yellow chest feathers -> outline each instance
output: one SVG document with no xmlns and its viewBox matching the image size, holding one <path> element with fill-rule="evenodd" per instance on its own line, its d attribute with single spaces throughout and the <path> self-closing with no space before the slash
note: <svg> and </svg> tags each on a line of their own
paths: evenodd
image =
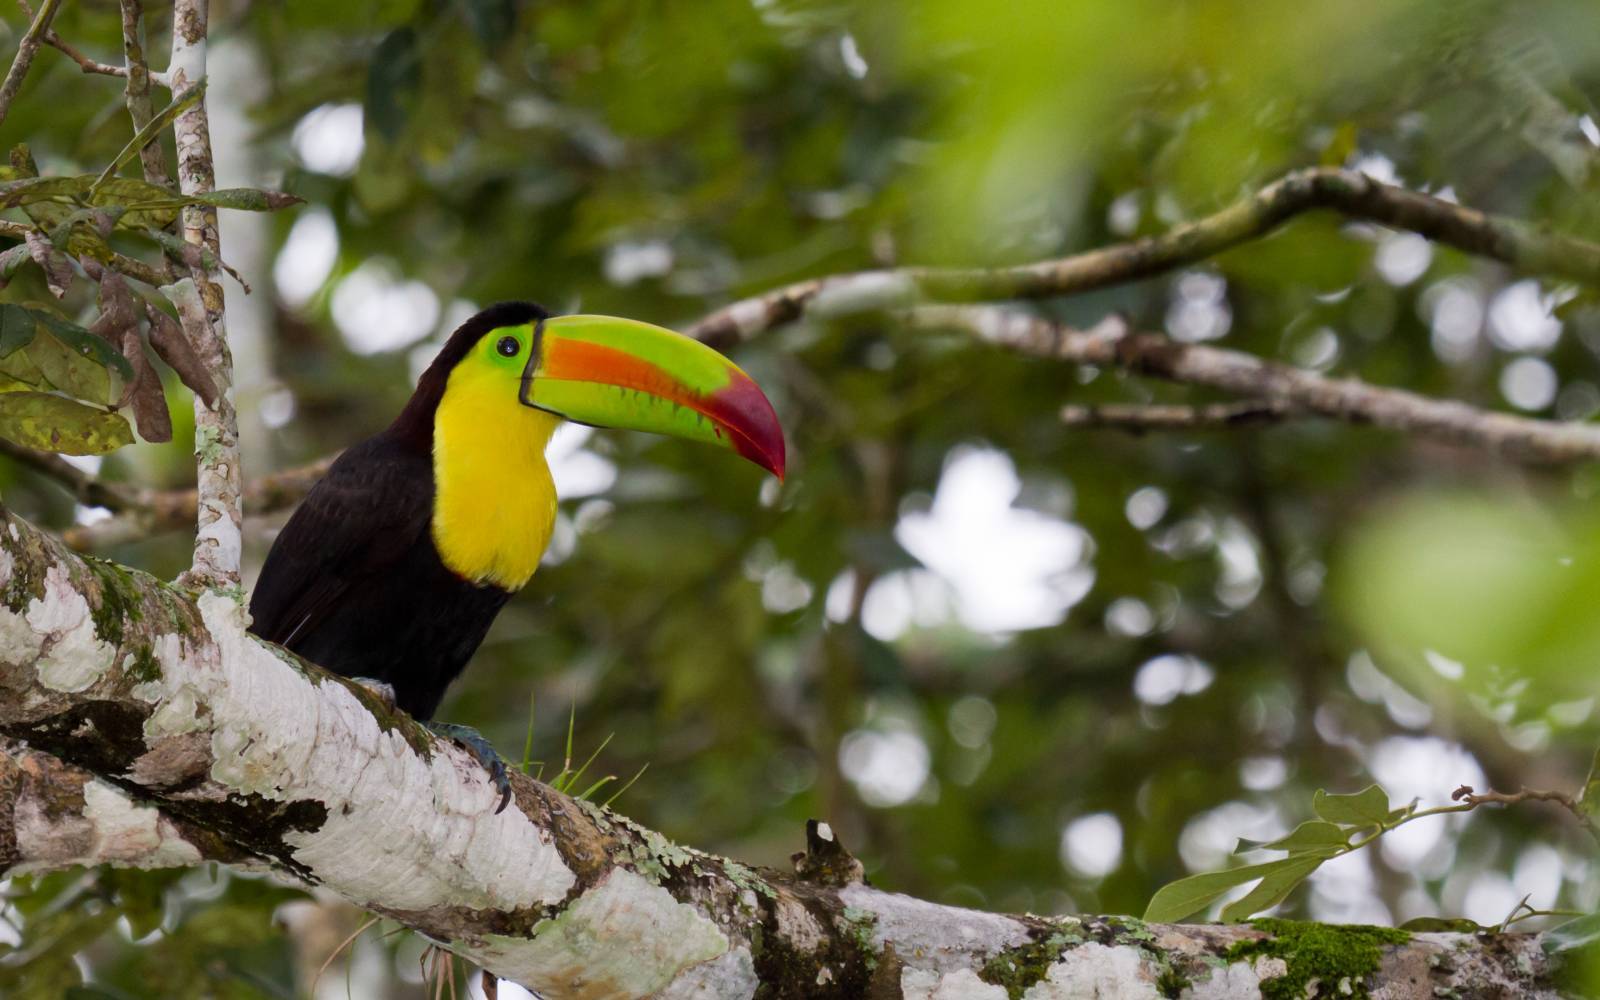
<svg viewBox="0 0 1600 1000">
<path fill-rule="evenodd" d="M 453 371 L 435 415 L 433 457 L 436 496 L 431 526 L 433 540 L 446 567 L 466 579 L 512 591 L 520 589 L 534 573 L 549 542 L 556 518 L 557 496 L 543 451 L 561 418 L 518 403 L 516 382 L 506 385 L 504 376 L 463 365 Z"/>
</svg>

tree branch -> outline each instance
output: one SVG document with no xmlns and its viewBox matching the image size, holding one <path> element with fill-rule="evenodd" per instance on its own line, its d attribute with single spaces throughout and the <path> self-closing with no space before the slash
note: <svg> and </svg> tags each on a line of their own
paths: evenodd
<svg viewBox="0 0 1600 1000">
<path fill-rule="evenodd" d="M 0 83 L 0 124 L 3 122 L 30 67 L 38 48 L 60 5 L 61 0 L 43 0 L 38 12 L 20 41 L 17 53 L 4 81 Z"/>
<path fill-rule="evenodd" d="M 1120 318 L 1112 317 L 1086 332 L 1012 309 L 988 306 L 924 306 L 902 313 L 911 327 L 962 330 L 984 341 L 1036 356 L 1102 366 L 1179 383 L 1214 388 L 1308 413 L 1353 423 L 1365 423 L 1454 444 L 1474 447 L 1511 460 L 1536 463 L 1560 463 L 1600 458 L 1600 425 L 1545 421 L 1484 410 L 1460 402 L 1434 399 L 1404 390 L 1374 386 L 1355 379 L 1334 378 L 1227 349 L 1175 342 L 1161 335 L 1133 333 Z"/>
<path fill-rule="evenodd" d="M 1262 984 L 1286 973 L 1284 958 L 1228 958 L 1233 946 L 1269 936 L 1255 927 L 1148 925 L 1130 918 L 1003 916 L 943 906 L 872 888 L 824 824 L 813 825 L 794 874 L 758 869 L 676 845 L 625 818 L 514 773 L 515 808 L 497 814 L 498 794 L 479 764 L 365 692 L 245 633 L 241 607 L 215 590 L 192 597 L 145 574 L 84 560 L 10 513 L 0 512 L 0 734 L 30 749 L 0 756 L 0 871 L 112 860 L 157 866 L 215 860 L 267 864 L 415 929 L 493 973 L 555 998 L 582 997 L 970 997 L 999 1000 L 1020 987 L 1036 1000 L 1097 995 L 1155 999 L 1177 983 L 1216 1000 L 1260 996 Z M 1482 995 L 1556 998 L 1552 966 L 1535 935 L 1507 933 L 1482 941 L 1468 935 L 1417 934 L 1384 949 L 1365 980 L 1393 996 Z"/>
<path fill-rule="evenodd" d="M 234 860 L 243 860 L 222 841 L 201 828 L 166 816 L 153 806 L 136 802 L 117 786 L 49 755 L 0 739 L 0 871 L 14 875 L 81 865 L 114 864 L 148 869 L 187 866 L 233 854 Z"/>
<path fill-rule="evenodd" d="M 1462 785 L 1453 792 L 1451 798 L 1472 807 L 1485 804 L 1514 805 L 1529 801 L 1553 802 L 1560 805 L 1573 815 L 1593 838 L 1600 842 L 1600 826 L 1582 804 L 1581 796 L 1559 791 L 1522 788 L 1514 793 L 1504 793 L 1492 790 L 1477 792 L 1469 785 Z"/>
<path fill-rule="evenodd" d="M 124 90 L 125 101 L 136 135 L 146 126 L 154 116 L 151 96 L 151 78 L 144 53 L 143 7 L 142 0 L 121 0 L 120 6 L 125 66 L 126 84 Z M 170 188 L 172 183 L 167 170 L 161 143 L 156 139 L 140 149 L 139 153 L 144 180 L 162 187 Z"/>
<path fill-rule="evenodd" d="M 127 76 L 124 68 L 98 62 L 90 58 L 60 37 L 53 28 L 47 28 L 42 37 L 44 42 L 60 51 L 78 64 L 84 73 L 117 76 Z M 18 5 L 30 20 L 36 16 L 30 4 L 25 0 L 18 0 Z"/>
<path fill-rule="evenodd" d="M 1148 404 L 1111 404 L 1092 406 L 1067 405 L 1061 408 L 1060 419 L 1066 427 L 1091 429 L 1118 429 L 1136 433 L 1158 430 L 1213 430 L 1278 423 L 1297 415 L 1296 411 L 1287 404 L 1274 401 L 1248 401 L 1197 406 Z"/>
<path fill-rule="evenodd" d="M 1053 260 L 1006 268 L 912 268 L 861 272 L 807 280 L 724 307 L 690 326 L 686 333 L 722 348 L 808 314 L 828 316 L 903 307 L 924 301 L 960 303 L 1057 297 L 1142 279 L 1197 262 L 1266 235 L 1297 215 L 1322 209 L 1416 233 L 1472 254 L 1499 260 L 1526 272 L 1559 276 L 1600 285 L 1600 244 L 1549 232 L 1511 218 L 1490 215 L 1435 197 L 1384 184 L 1354 170 L 1314 168 L 1294 172 L 1212 215 L 1176 227 L 1166 233 Z"/>
<path fill-rule="evenodd" d="M 236 586 L 240 579 L 242 507 L 242 478 L 233 387 L 232 360 L 225 329 L 223 289 L 210 268 L 198 263 L 190 266 L 191 279 L 164 288 L 176 306 L 185 330 L 218 389 L 214 408 L 195 398 L 195 436 L 197 467 L 198 515 L 193 565 L 184 579 L 201 585 Z M 174 95 L 185 92 L 205 78 L 209 0 L 175 0 L 172 51 L 168 74 Z M 180 190 L 187 195 L 213 191 L 215 180 L 205 97 L 181 113 L 174 123 Z M 215 207 L 188 205 L 181 210 L 182 234 L 186 242 L 209 250 L 214 260 L 222 260 Z"/>
<path fill-rule="evenodd" d="M 119 511 L 139 505 L 144 502 L 135 492 L 117 484 L 105 482 L 71 464 L 57 454 L 37 451 L 0 437 L 0 454 L 58 483 L 81 504 Z"/>
<path fill-rule="evenodd" d="M 112 518 L 69 528 L 62 534 L 66 544 L 79 551 L 92 551 L 184 527 L 195 522 L 198 509 L 198 495 L 196 489 L 144 492 L 132 503 L 116 509 L 121 512 Z M 293 507 L 325 473 L 338 455 L 334 453 L 302 466 L 279 471 L 250 481 L 244 491 L 244 504 L 256 513 L 271 513 Z"/>
</svg>

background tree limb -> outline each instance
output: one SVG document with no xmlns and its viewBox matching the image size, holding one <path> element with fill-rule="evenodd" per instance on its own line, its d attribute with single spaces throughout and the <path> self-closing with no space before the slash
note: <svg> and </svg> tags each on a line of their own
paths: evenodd
<svg viewBox="0 0 1600 1000">
<path fill-rule="evenodd" d="M 1528 462 L 1567 462 L 1600 458 L 1600 425 L 1546 421 L 1483 410 L 1461 402 L 1434 399 L 1404 390 L 1376 386 L 1354 379 L 1330 378 L 1310 371 L 1221 348 L 1176 342 L 1159 334 L 1133 333 L 1122 319 L 1112 316 L 1090 331 L 1083 331 L 1012 309 L 978 306 L 925 306 L 903 313 L 912 326 L 928 329 L 961 329 L 982 340 L 1033 355 L 1107 367 L 1185 384 L 1205 386 L 1352 423 L 1366 423 L 1440 441 L 1479 448 L 1504 458 Z"/>
<path fill-rule="evenodd" d="M 1322 209 L 1408 231 L 1473 254 L 1495 259 L 1529 273 L 1554 275 L 1600 285 L 1600 244 L 1541 230 L 1522 221 L 1484 213 L 1440 198 L 1383 183 L 1359 172 L 1335 168 L 1314 168 L 1293 172 L 1215 214 L 1175 227 L 1166 233 L 1048 261 L 1006 268 L 909 268 L 862 272 L 811 279 L 725 306 L 689 327 L 687 333 L 721 348 L 807 314 L 829 315 L 880 310 L 926 301 L 966 303 L 984 301 L 1057 297 L 1142 279 L 1197 262 L 1266 235 L 1298 215 Z"/>
</svg>

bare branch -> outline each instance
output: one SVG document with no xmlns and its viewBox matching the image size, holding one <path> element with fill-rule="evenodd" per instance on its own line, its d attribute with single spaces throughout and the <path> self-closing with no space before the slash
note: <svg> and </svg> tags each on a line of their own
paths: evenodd
<svg viewBox="0 0 1600 1000">
<path fill-rule="evenodd" d="M 22 465 L 58 483 L 81 504 L 119 511 L 141 506 L 144 502 L 136 492 L 120 485 L 103 481 L 71 464 L 56 454 L 30 449 L 0 437 L 0 453 Z"/>
<path fill-rule="evenodd" d="M 61 0 L 43 0 L 38 12 L 20 41 L 16 56 L 0 88 L 0 124 L 4 120 L 15 97 L 30 67 L 36 53 L 60 5 Z"/>
<path fill-rule="evenodd" d="M 211 372 L 218 392 L 215 408 L 195 399 L 198 514 L 193 564 L 185 579 L 203 585 L 236 585 L 239 581 L 241 556 L 242 484 L 236 411 L 234 407 L 232 362 L 224 322 L 224 293 L 212 270 L 201 263 L 188 268 L 193 281 L 167 287 L 191 343 Z M 208 0 L 175 0 L 169 78 L 173 94 L 182 94 L 203 81 L 206 71 Z M 216 187 L 206 105 L 203 98 L 179 114 L 174 127 L 178 156 L 178 183 L 183 194 L 208 193 Z M 207 249 L 215 260 L 221 259 L 215 207 L 191 205 L 182 208 L 182 235 L 187 243 Z"/>
<path fill-rule="evenodd" d="M 1600 841 L 1600 826 L 1583 805 L 1581 796 L 1559 791 L 1529 789 L 1525 787 L 1514 793 L 1503 793 L 1492 790 L 1477 792 L 1469 785 L 1462 785 L 1452 793 L 1451 798 L 1470 807 L 1475 807 L 1486 804 L 1508 806 L 1530 801 L 1540 801 L 1556 803 L 1572 814 L 1593 838 Z"/>
<path fill-rule="evenodd" d="M 143 0 L 121 0 L 120 7 L 126 75 L 127 80 L 124 90 L 125 103 L 136 135 L 142 131 L 155 116 L 151 96 L 151 78 L 144 53 Z M 146 182 L 165 188 L 172 186 L 161 141 L 157 138 L 139 149 L 142 172 Z M 161 285 L 171 281 L 171 266 L 163 256 L 162 270 L 166 272 L 166 278 L 153 284 Z"/>
<path fill-rule="evenodd" d="M 1374 386 L 1355 379 L 1334 378 L 1227 349 L 1175 342 L 1161 335 L 1132 333 L 1120 318 L 1110 317 L 1091 331 L 1081 331 L 1013 309 L 989 306 L 924 306 L 902 313 L 913 327 L 964 330 L 980 339 L 1031 355 L 1107 367 L 1184 384 L 1204 386 L 1351 423 L 1364 423 L 1478 449 L 1521 462 L 1558 463 L 1600 458 L 1600 426 L 1547 421 L 1483 410 L 1460 402 L 1434 399 L 1404 390 Z"/>
<path fill-rule="evenodd" d="M 47 28 L 43 36 L 43 41 L 66 55 L 79 65 L 84 73 L 117 76 L 125 76 L 126 72 L 124 68 L 98 62 L 90 58 L 60 37 L 53 28 Z M 27 0 L 18 0 L 18 5 L 31 20 L 36 14 Z"/>
<path fill-rule="evenodd" d="M 808 314 L 825 316 L 897 308 L 923 301 L 962 303 L 1055 297 L 1135 281 L 1191 264 L 1268 234 L 1296 215 L 1319 209 L 1331 209 L 1349 217 L 1410 231 L 1470 253 L 1499 260 L 1530 273 L 1555 275 L 1600 285 L 1600 244 L 1545 231 L 1518 220 L 1490 215 L 1435 197 L 1379 182 L 1353 170 L 1315 168 L 1292 173 L 1210 216 L 1175 227 L 1167 233 L 1033 264 L 997 269 L 915 268 L 861 272 L 808 280 L 725 306 L 694 324 L 685 332 L 720 348 Z"/>
<path fill-rule="evenodd" d="M 197 516 L 198 498 L 196 489 L 141 493 L 134 503 L 123 505 L 116 517 L 67 529 L 62 536 L 69 546 L 80 551 L 92 551 L 192 525 Z M 337 456 L 332 454 L 305 465 L 273 473 L 250 481 L 244 490 L 244 503 L 256 514 L 274 513 L 294 506 L 325 473 Z"/>
<path fill-rule="evenodd" d="M 1273 401 L 1248 401 L 1204 405 L 1110 404 L 1094 406 L 1067 405 L 1061 408 L 1060 419 L 1067 427 L 1117 429 L 1137 433 L 1155 430 L 1213 430 L 1277 423 L 1296 415 L 1294 409 L 1285 403 Z"/>
</svg>

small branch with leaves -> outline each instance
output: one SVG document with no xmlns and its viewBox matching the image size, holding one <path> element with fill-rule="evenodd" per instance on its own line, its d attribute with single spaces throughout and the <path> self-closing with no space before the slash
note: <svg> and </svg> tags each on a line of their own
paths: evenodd
<svg viewBox="0 0 1600 1000">
<path fill-rule="evenodd" d="M 1258 843 L 1241 838 L 1233 852 L 1237 855 L 1257 851 L 1283 851 L 1286 857 L 1230 869 L 1193 875 L 1165 885 L 1150 900 L 1143 918 L 1152 921 L 1180 921 L 1200 914 L 1232 890 L 1254 882 L 1252 890 L 1221 908 L 1221 919 L 1229 923 L 1245 920 L 1279 904 L 1324 863 L 1370 846 L 1390 831 L 1417 820 L 1472 811 L 1486 805 L 1513 805 L 1533 801 L 1557 802 L 1573 813 L 1588 833 L 1600 841 L 1600 831 L 1570 794 L 1524 789 L 1516 793 L 1475 792 L 1468 786 L 1460 786 L 1451 797 L 1455 804 L 1419 809 L 1416 801 L 1398 808 L 1392 807 L 1387 792 L 1375 784 L 1352 794 L 1331 794 L 1319 789 L 1313 796 L 1312 807 L 1318 818 L 1303 822 L 1283 838 Z M 1412 929 L 1440 929 L 1426 925 Z"/>
</svg>

